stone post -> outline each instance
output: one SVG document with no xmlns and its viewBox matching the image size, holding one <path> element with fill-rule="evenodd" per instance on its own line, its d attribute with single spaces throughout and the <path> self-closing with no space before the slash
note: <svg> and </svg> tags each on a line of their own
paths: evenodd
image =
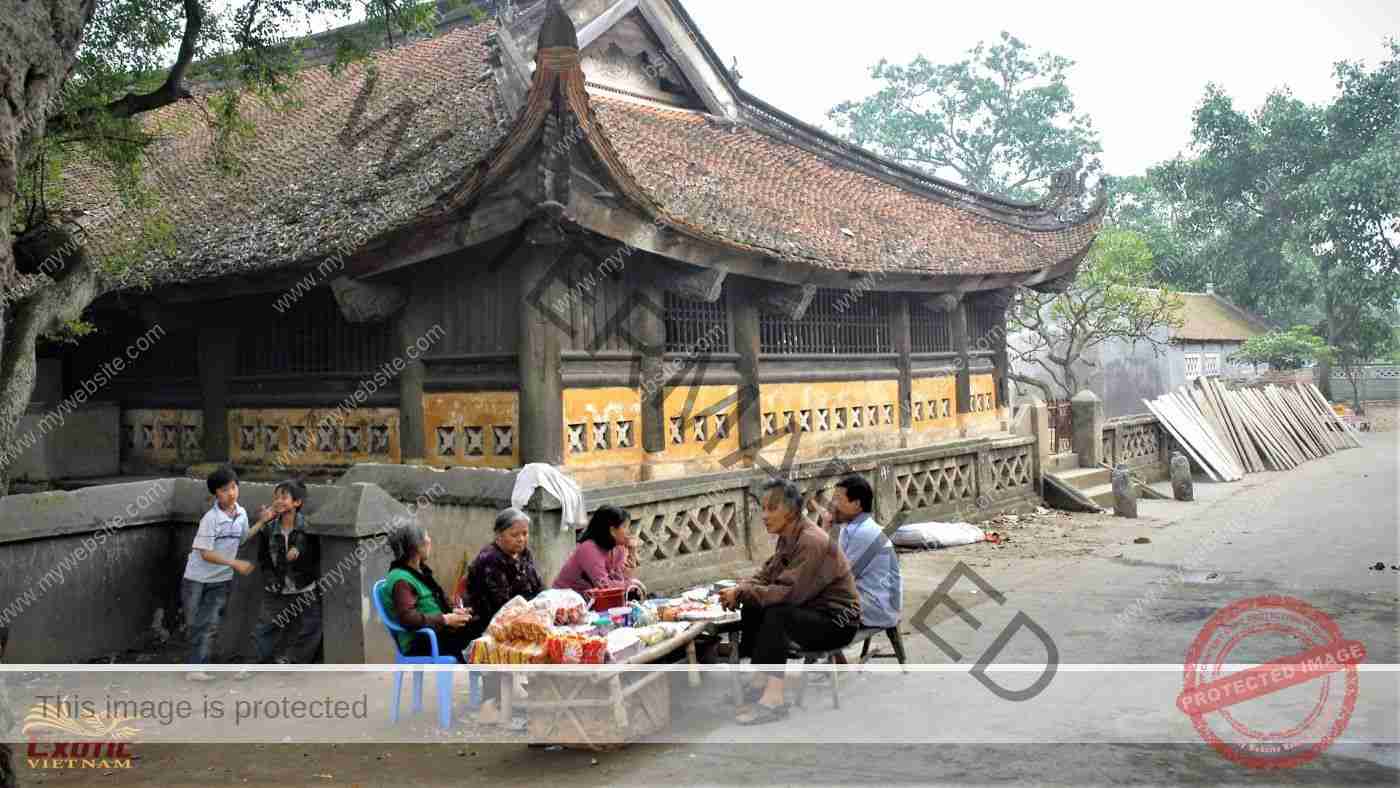
<svg viewBox="0 0 1400 788">
<path fill-rule="evenodd" d="M 1098 468 L 1104 460 L 1102 448 L 1102 434 L 1105 422 L 1103 403 L 1092 391 L 1086 389 L 1074 396 L 1071 401 L 1073 425 L 1073 450 L 1078 456 L 1080 468 Z"/>
<path fill-rule="evenodd" d="M 1175 499 L 1181 501 L 1194 501 L 1194 483 L 1191 473 L 1189 461 L 1180 451 L 1172 453 L 1170 464 L 1170 474 Z"/>
<path fill-rule="evenodd" d="M 1112 473 L 1111 480 L 1115 503 L 1115 515 L 1119 517 L 1132 518 L 1134 519 L 1138 517 L 1136 488 L 1126 464 L 1119 464 Z"/>
</svg>

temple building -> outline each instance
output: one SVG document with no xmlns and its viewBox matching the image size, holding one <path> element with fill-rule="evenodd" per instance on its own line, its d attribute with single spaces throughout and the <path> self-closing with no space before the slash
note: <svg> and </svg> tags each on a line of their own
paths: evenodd
<svg viewBox="0 0 1400 788">
<path fill-rule="evenodd" d="M 404 39 L 341 71 L 309 65 L 287 96 L 245 98 L 253 122 L 247 137 L 227 147 L 210 132 L 201 98 L 165 107 L 144 120 L 159 137 L 144 177 L 172 237 L 152 247 L 90 311 L 103 331 L 66 355 L 62 373 L 68 388 L 158 325 L 163 331 L 102 396 L 120 401 L 122 465 L 130 472 L 164 472 L 224 459 L 249 470 L 327 472 L 366 462 L 507 469 L 538 461 L 562 465 L 589 487 L 691 476 L 751 465 L 743 450 L 757 448 L 772 461 L 861 455 L 1005 434 L 1008 425 L 1004 314 L 1017 286 L 1051 290 L 1067 284 L 1101 227 L 1103 201 L 1086 208 L 1082 183 L 1067 173 L 1040 204 L 1008 202 L 902 167 L 838 140 L 743 91 L 678 0 L 552 0 L 517 4 L 510 14 L 447 13 L 431 34 Z M 69 184 L 95 217 L 87 231 L 98 249 L 128 242 L 150 218 L 110 208 L 112 190 L 91 179 Z"/>
</svg>

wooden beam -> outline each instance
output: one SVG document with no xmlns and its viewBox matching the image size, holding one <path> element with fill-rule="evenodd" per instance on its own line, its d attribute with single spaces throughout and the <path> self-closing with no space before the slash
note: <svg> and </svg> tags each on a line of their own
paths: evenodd
<svg viewBox="0 0 1400 788">
<path fill-rule="evenodd" d="M 237 360 L 239 328 L 235 321 L 210 315 L 210 319 L 200 323 L 198 342 L 201 351 L 197 354 L 203 411 L 203 439 L 204 461 L 215 463 L 227 462 L 230 457 L 230 435 L 228 427 L 228 396 L 230 382 L 237 372 Z"/>
<path fill-rule="evenodd" d="M 941 304 L 952 304 L 952 308 L 948 309 L 951 337 L 954 350 L 958 355 L 958 370 L 956 378 L 957 413 L 972 413 L 972 398 L 970 384 L 971 368 L 971 357 L 968 324 L 968 313 L 966 301 L 960 298 L 951 302 L 952 293 L 944 296 Z"/>
<path fill-rule="evenodd" d="M 761 347 L 760 312 L 756 290 L 764 284 L 751 280 L 739 280 L 732 289 L 729 301 L 734 323 L 734 347 L 739 356 L 737 367 L 740 375 L 739 396 L 739 442 L 742 452 L 755 451 L 762 445 L 762 422 L 760 392 L 760 353 Z"/>
<path fill-rule="evenodd" d="M 638 0 L 619 0 L 609 8 L 578 30 L 578 46 L 580 51 L 585 49 L 625 16 L 637 8 Z"/>
<path fill-rule="evenodd" d="M 519 417 L 520 434 L 518 438 L 521 465 L 537 462 L 559 465 L 563 463 L 563 421 L 560 329 L 535 309 L 526 307 L 518 309 Z M 520 247 L 516 265 L 520 278 L 520 293 L 531 293 L 551 275 L 551 270 L 565 250 L 563 243 L 540 243 L 552 236 L 548 229 L 529 232 L 532 241 Z M 553 281 L 544 295 L 543 302 L 549 302 L 560 284 Z"/>
<path fill-rule="evenodd" d="M 428 445 L 424 401 L 424 387 L 426 376 L 426 367 L 422 358 L 411 359 L 404 357 L 406 364 L 398 376 L 399 398 L 399 426 L 400 460 L 403 464 L 426 464 L 428 457 Z M 421 301 L 415 291 L 407 300 L 407 306 L 398 312 L 395 324 L 396 343 L 399 348 L 409 348 L 430 330 L 427 310 L 416 308 Z"/>
<path fill-rule="evenodd" d="M 912 338 L 910 297 L 903 295 L 896 295 L 892 298 L 894 309 L 890 322 L 893 348 L 898 355 L 900 408 L 899 425 L 902 432 L 909 430 L 912 425 Z"/>
<path fill-rule="evenodd" d="M 640 345 L 641 402 L 642 449 L 649 454 L 660 454 L 666 450 L 665 398 L 666 394 L 666 380 L 664 360 L 665 344 L 665 316 L 657 309 L 642 308 L 632 311 L 634 341 Z M 638 295 L 643 299 L 642 303 L 661 304 L 665 302 L 660 289 L 653 283 L 643 281 L 638 286 Z"/>
<path fill-rule="evenodd" d="M 777 313 L 795 321 L 801 320 L 814 297 L 817 290 L 816 285 L 806 284 L 795 287 L 769 284 L 760 286 L 761 290 L 760 304 L 765 310 Z"/>
</svg>

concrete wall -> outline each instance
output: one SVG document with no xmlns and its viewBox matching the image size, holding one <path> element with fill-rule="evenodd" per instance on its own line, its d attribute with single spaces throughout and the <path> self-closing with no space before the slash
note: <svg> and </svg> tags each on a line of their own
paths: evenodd
<svg viewBox="0 0 1400 788">
<path fill-rule="evenodd" d="M 1365 367 L 1359 387 L 1360 397 L 1363 402 L 1374 401 L 1391 401 L 1400 400 L 1400 365 L 1369 365 Z M 1350 402 L 1353 397 L 1352 383 L 1340 370 L 1334 369 L 1332 373 L 1332 392 L 1334 400 L 1338 402 Z"/>
<path fill-rule="evenodd" d="M 13 479 L 22 481 L 46 482 L 62 478 L 88 478 L 117 475 L 120 462 L 119 435 L 120 408 L 116 402 L 88 402 L 72 412 L 59 411 L 57 400 L 33 402 L 19 423 L 16 434 L 24 444 L 34 444 L 15 460 Z"/>
<path fill-rule="evenodd" d="M 40 663 L 81 662 L 140 647 L 156 621 L 174 633 L 182 627 L 178 604 L 178 589 L 197 523 L 212 501 L 201 479 L 160 479 L 151 481 L 0 498 L 0 617 L 13 628 L 9 655 L 14 661 Z M 381 490 L 368 484 L 311 487 L 306 508 L 311 531 L 321 537 L 327 662 L 364 663 L 368 646 L 383 638 L 374 620 L 361 574 L 382 576 L 388 558 L 365 548 L 383 545 L 376 536 L 411 513 Z M 215 644 L 216 660 L 251 654 L 250 634 L 263 581 L 259 572 L 236 579 L 227 614 Z M 242 484 L 241 503 L 251 511 L 271 502 L 273 485 Z M 248 542 L 239 557 L 253 559 L 254 543 Z"/>
</svg>

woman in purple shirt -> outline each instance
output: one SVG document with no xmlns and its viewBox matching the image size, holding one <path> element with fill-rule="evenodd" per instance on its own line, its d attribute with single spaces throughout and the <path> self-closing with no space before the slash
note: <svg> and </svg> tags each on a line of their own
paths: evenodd
<svg viewBox="0 0 1400 788">
<path fill-rule="evenodd" d="M 578 545 L 564 565 L 553 584 L 555 589 L 572 589 L 581 593 L 594 588 L 626 587 L 630 596 L 642 596 L 646 588 L 632 575 L 635 563 L 632 559 L 628 529 L 630 518 L 626 511 L 616 506 L 602 506 L 593 514 L 587 527 L 580 536 Z"/>
</svg>

